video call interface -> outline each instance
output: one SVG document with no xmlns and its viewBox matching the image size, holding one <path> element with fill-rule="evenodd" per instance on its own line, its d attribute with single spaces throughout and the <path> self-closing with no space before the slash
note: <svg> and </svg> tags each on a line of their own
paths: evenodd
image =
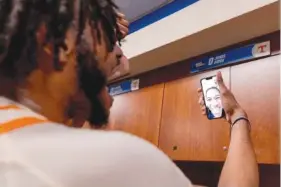
<svg viewBox="0 0 281 187">
<path fill-rule="evenodd" d="M 223 116 L 223 111 L 222 104 L 221 100 L 219 87 L 217 83 L 217 79 L 216 76 L 214 76 L 210 78 L 206 78 L 201 81 L 203 93 L 204 95 L 205 103 L 207 111 L 207 115 L 209 119 L 213 119 L 220 118 Z"/>
</svg>

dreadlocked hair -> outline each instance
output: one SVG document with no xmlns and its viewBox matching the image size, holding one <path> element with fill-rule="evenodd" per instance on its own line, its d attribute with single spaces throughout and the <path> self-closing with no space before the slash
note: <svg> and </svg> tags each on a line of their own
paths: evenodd
<svg viewBox="0 0 281 187">
<path fill-rule="evenodd" d="M 79 45 L 81 38 L 85 29 L 86 22 L 88 22 L 93 29 L 96 29 L 98 42 L 101 42 L 101 30 L 96 28 L 98 27 L 98 23 L 101 23 L 102 29 L 105 33 L 108 39 L 107 44 L 107 48 L 109 52 L 113 51 L 114 46 L 117 40 L 120 43 L 122 35 L 117 24 L 118 17 L 117 12 L 118 7 L 114 4 L 112 0 L 0 0 L 0 56 L 4 56 L 4 58 L 0 63 L 0 69 L 1 73 L 13 78 L 21 72 L 25 76 L 37 66 L 36 50 L 38 46 L 36 39 L 36 31 L 43 22 L 47 29 L 46 43 L 52 41 L 54 49 L 54 56 L 53 65 L 59 71 L 61 68 L 58 61 L 60 48 L 66 49 L 65 40 L 66 32 L 74 18 L 74 1 L 79 1 L 79 21 L 77 38 L 77 45 Z"/>
<path fill-rule="evenodd" d="M 98 67 L 98 63 L 95 57 L 89 50 L 91 50 L 87 43 L 85 38 L 83 36 L 83 32 L 85 28 L 86 22 L 88 20 L 92 28 L 96 30 L 98 42 L 101 42 L 102 37 L 100 29 L 98 29 L 98 23 L 102 23 L 101 25 L 103 30 L 108 38 L 107 47 L 108 52 L 112 52 L 117 40 L 121 46 L 122 34 L 118 27 L 117 22 L 118 17 L 117 12 L 118 7 L 114 4 L 112 0 L 81 0 L 79 7 L 79 25 L 77 37 L 78 48 L 77 53 L 77 60 L 79 64 L 79 78 L 80 86 L 83 91 L 90 102 L 91 108 L 90 117 L 89 115 L 88 120 L 92 126 L 97 127 L 101 127 L 106 124 L 108 117 L 98 96 L 107 83 L 106 77 L 103 73 Z"/>
<path fill-rule="evenodd" d="M 0 75 L 21 81 L 38 66 L 37 49 L 43 46 L 39 46 L 36 37 L 36 33 L 43 23 L 48 31 L 45 40 L 45 44 L 49 43 L 53 44 L 54 54 L 53 65 L 57 71 L 62 69 L 59 60 L 59 55 L 60 49 L 67 49 L 65 42 L 66 33 L 75 17 L 76 10 L 73 2 L 78 2 L 79 11 L 78 24 L 76 28 L 78 31 L 76 38 L 76 44 L 78 48 L 83 45 L 83 41 L 82 37 L 87 23 L 97 32 L 97 41 L 101 44 L 102 36 L 101 32 L 104 32 L 108 52 L 112 52 L 117 41 L 121 44 L 122 34 L 117 24 L 118 16 L 117 12 L 118 8 L 112 0 L 0 0 L 0 55 L 1 59 L 0 66 Z M 76 51 L 79 69 L 80 86 L 91 103 L 93 107 L 97 101 L 97 94 L 101 92 L 102 88 L 106 85 L 106 78 L 98 68 L 98 63 L 95 56 L 88 45 L 87 53 L 81 52 L 80 50 Z M 98 27 L 101 22 L 101 31 Z"/>
<path fill-rule="evenodd" d="M 78 44 L 81 40 L 81 38 L 83 31 L 84 31 L 86 22 L 89 21 L 89 23 L 93 29 L 96 29 L 98 42 L 101 42 L 101 32 L 99 28 L 98 30 L 98 23 L 102 22 L 102 28 L 105 32 L 105 36 L 106 34 L 108 38 L 107 48 L 109 52 L 112 52 L 117 40 L 118 41 L 120 46 L 121 44 L 122 34 L 117 24 L 118 17 L 117 12 L 118 8 L 115 3 L 111 0 L 82 0 L 80 1 L 79 10 L 79 25 L 77 39 Z"/>
<path fill-rule="evenodd" d="M 58 68 L 58 62 L 59 48 L 61 47 L 65 48 L 65 44 L 64 44 L 66 32 L 73 18 L 73 0 L 0 0 L 0 18 L 1 22 L 0 29 L 0 55 L 4 55 L 4 59 L 0 63 L 0 67 L 1 73 L 12 78 L 16 78 L 19 73 L 27 74 L 37 66 L 37 61 L 36 50 L 38 46 L 36 39 L 36 32 L 42 23 L 46 23 L 47 32 L 46 43 L 51 40 L 54 42 L 54 66 Z"/>
<path fill-rule="evenodd" d="M 80 46 L 78 49 L 79 52 L 77 58 L 78 62 L 80 62 L 79 69 L 79 82 L 80 86 L 84 93 L 90 103 L 91 110 L 87 120 L 89 121 L 91 126 L 96 127 L 101 127 L 107 123 L 107 117 L 108 117 L 98 96 L 104 87 L 106 87 L 107 83 L 107 79 L 103 72 L 99 69 L 97 65 L 97 61 L 95 57 L 87 47 L 87 42 L 86 44 L 85 38 L 83 38 Z M 90 68 L 88 67 L 89 62 L 93 65 L 94 63 L 95 65 Z"/>
</svg>

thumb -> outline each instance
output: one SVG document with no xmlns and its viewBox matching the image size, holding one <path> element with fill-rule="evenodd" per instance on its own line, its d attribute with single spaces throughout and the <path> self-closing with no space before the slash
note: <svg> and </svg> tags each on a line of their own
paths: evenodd
<svg viewBox="0 0 281 187">
<path fill-rule="evenodd" d="M 217 81 L 221 94 L 225 93 L 228 89 L 227 88 L 224 83 L 222 76 L 222 73 L 219 71 L 217 74 Z"/>
</svg>

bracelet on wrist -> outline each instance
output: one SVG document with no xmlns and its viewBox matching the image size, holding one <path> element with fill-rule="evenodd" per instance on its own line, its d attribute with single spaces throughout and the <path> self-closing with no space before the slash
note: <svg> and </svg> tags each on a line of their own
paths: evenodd
<svg viewBox="0 0 281 187">
<path fill-rule="evenodd" d="M 249 119 L 245 117 L 238 117 L 238 118 L 234 120 L 234 123 L 233 121 L 230 127 L 230 130 L 232 130 L 232 129 L 236 123 L 242 120 L 246 121 L 248 125 L 249 129 L 250 132 L 251 130 L 251 125 Z"/>
</svg>

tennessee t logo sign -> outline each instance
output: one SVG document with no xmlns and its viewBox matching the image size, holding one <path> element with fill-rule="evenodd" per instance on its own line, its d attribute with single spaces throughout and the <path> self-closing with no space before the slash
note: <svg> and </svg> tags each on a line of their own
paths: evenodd
<svg viewBox="0 0 281 187">
<path fill-rule="evenodd" d="M 254 57 L 260 57 L 270 55 L 270 43 L 268 40 L 267 42 L 263 42 L 258 44 L 255 44 L 254 49 L 253 47 L 252 53 Z"/>
<path fill-rule="evenodd" d="M 264 53 L 265 51 L 265 47 L 267 47 L 267 45 L 265 44 L 258 47 L 260 53 Z"/>
<path fill-rule="evenodd" d="M 258 59 L 258 58 L 267 56 L 271 55 L 270 41 L 264 41 L 266 42 L 255 43 L 246 45 L 238 48 L 234 48 L 227 51 L 224 51 L 215 55 L 209 56 L 204 57 L 196 60 L 191 63 L 190 72 L 193 73 L 201 72 L 206 70 L 213 69 L 219 67 L 242 62 L 248 60 Z"/>
</svg>

